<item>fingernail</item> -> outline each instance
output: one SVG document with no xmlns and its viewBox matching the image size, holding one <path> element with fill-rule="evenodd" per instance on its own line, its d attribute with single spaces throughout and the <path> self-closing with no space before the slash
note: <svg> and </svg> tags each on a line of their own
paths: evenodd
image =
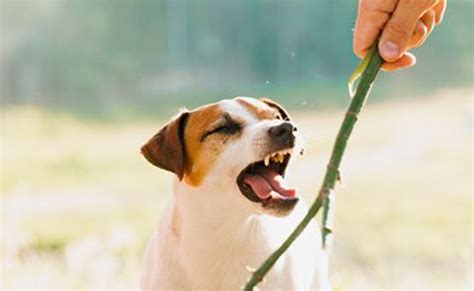
<svg viewBox="0 0 474 291">
<path fill-rule="evenodd" d="M 381 50 L 380 54 L 381 53 L 383 58 L 391 60 L 396 59 L 399 55 L 399 46 L 393 42 L 389 41 L 386 41 L 382 43 Z"/>
</svg>

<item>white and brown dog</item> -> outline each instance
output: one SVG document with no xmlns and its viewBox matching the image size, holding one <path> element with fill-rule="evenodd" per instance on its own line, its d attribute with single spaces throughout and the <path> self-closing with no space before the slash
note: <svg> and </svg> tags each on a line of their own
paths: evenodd
<svg viewBox="0 0 474 291">
<path fill-rule="evenodd" d="M 239 290 L 251 275 L 249 268 L 256 268 L 282 243 L 306 212 L 306 208 L 298 202 L 297 192 L 288 186 L 283 177 L 296 143 L 295 133 L 296 129 L 283 107 L 269 100 L 238 97 L 181 113 L 164 127 L 142 147 L 141 152 L 149 162 L 158 167 L 175 173 L 172 201 L 160 221 L 159 226 L 150 241 L 145 254 L 141 285 L 141 289 L 170 290 Z M 321 250 L 320 232 L 314 221 L 309 226 L 274 266 L 259 286 L 260 290 L 303 290 L 328 288 L 324 256 Z"/>
</svg>

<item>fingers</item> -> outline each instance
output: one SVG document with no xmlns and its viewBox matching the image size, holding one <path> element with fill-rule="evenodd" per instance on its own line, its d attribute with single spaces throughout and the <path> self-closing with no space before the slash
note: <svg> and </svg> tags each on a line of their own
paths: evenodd
<svg viewBox="0 0 474 291">
<path fill-rule="evenodd" d="M 439 0 L 437 4 L 434 6 L 435 16 L 435 22 L 436 24 L 440 24 L 444 16 L 445 11 L 447 6 L 447 1 L 445 0 Z"/>
<path fill-rule="evenodd" d="M 425 25 L 428 29 L 428 33 L 429 35 L 432 31 L 435 25 L 436 19 L 435 21 L 436 15 L 436 13 L 434 9 L 430 9 L 422 16 L 421 20 Z"/>
<path fill-rule="evenodd" d="M 382 66 L 382 70 L 387 71 L 394 71 L 402 69 L 409 68 L 415 65 L 416 63 L 416 58 L 413 54 L 409 53 L 405 53 L 402 57 L 394 62 L 385 62 Z"/>
<path fill-rule="evenodd" d="M 381 69 L 388 71 L 411 67 L 416 63 L 416 59 L 414 55 L 406 52 L 410 49 L 421 46 L 433 30 L 435 26 L 442 21 L 447 5 L 447 0 L 359 0 L 358 13 L 355 27 L 353 48 L 356 55 L 362 58 L 380 35 L 379 47 L 379 51 L 385 62 Z"/>
<path fill-rule="evenodd" d="M 417 23 L 413 34 L 408 43 L 407 50 L 412 48 L 419 47 L 423 44 L 429 35 L 432 31 L 435 25 L 435 13 L 433 9 L 429 9 L 421 18 Z"/>
<path fill-rule="evenodd" d="M 421 46 L 427 38 L 433 29 L 435 24 L 435 12 L 432 8 L 425 13 L 417 23 L 414 31 L 409 41 L 408 49 Z M 393 62 L 385 62 L 381 68 L 385 71 L 393 71 L 413 67 L 416 63 L 416 58 L 413 54 L 409 53 L 404 53 L 401 58 Z"/>
<path fill-rule="evenodd" d="M 360 0 L 358 7 L 358 14 L 355 27 L 353 49 L 356 55 L 362 58 L 373 44 L 379 36 L 386 23 L 389 19 L 392 12 L 395 8 L 398 0 Z"/>
<path fill-rule="evenodd" d="M 423 42 L 426 37 L 428 33 L 428 29 L 426 25 L 425 25 L 423 21 L 419 20 L 416 25 L 415 29 L 409 41 L 407 48 L 408 49 L 415 47 L 418 47 Z"/>
<path fill-rule="evenodd" d="M 420 18 L 428 8 L 432 5 L 434 0 L 400 0 L 392 16 L 383 30 L 379 45 L 379 50 L 383 59 L 388 62 L 393 62 L 399 59 L 408 48 L 409 48 L 410 40 Z"/>
</svg>

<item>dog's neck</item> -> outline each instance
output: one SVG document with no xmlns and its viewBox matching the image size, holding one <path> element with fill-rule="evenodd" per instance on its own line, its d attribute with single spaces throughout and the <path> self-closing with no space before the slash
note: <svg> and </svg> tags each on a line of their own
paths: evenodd
<svg viewBox="0 0 474 291">
<path fill-rule="evenodd" d="M 253 208 L 245 204 L 248 202 L 243 200 L 237 187 L 224 187 L 220 188 L 213 185 L 207 187 L 204 185 L 197 188 L 193 187 L 181 182 L 174 181 L 174 209 L 179 220 L 183 232 L 188 233 L 193 233 L 195 229 L 206 232 L 211 232 L 201 235 L 218 235 L 223 232 L 228 237 L 233 234 L 239 235 L 243 231 L 250 231 L 252 226 L 258 219 L 261 215 L 257 214 Z"/>
<path fill-rule="evenodd" d="M 180 245 L 180 254 L 186 258 L 186 262 L 199 265 L 205 272 L 190 268 L 194 275 L 189 275 L 198 278 L 210 277 L 214 276 L 213 272 L 233 274 L 232 269 L 237 266 L 243 268 L 248 265 L 255 266 L 269 254 L 269 244 L 265 228 L 268 216 L 256 213 L 251 204 L 244 200 L 238 195 L 242 195 L 239 190 L 226 187 L 229 193 L 222 189 L 216 191 L 215 187 L 205 187 L 193 188 L 183 183 L 175 182 L 174 189 L 173 218 L 179 225 L 176 243 Z M 214 192 L 206 192 L 212 188 Z M 249 274 L 242 273 L 245 277 Z M 248 251 L 242 253 L 243 249 Z M 241 281 L 246 279 L 240 277 Z"/>
<path fill-rule="evenodd" d="M 249 275 L 245 272 L 240 272 L 239 278 L 235 277 L 235 268 L 244 268 L 249 265 L 256 266 L 270 252 L 264 229 L 264 215 L 256 213 L 251 204 L 240 197 L 241 193 L 230 187 L 223 187 L 232 192 L 226 192 L 218 187 L 204 187 L 194 188 L 183 183 L 175 182 L 173 187 L 174 193 L 173 201 L 172 218 L 179 226 L 175 236 L 175 242 L 179 250 L 179 255 L 187 276 L 203 282 L 213 282 L 218 286 L 223 286 L 230 280 L 236 280 L 244 282 Z M 235 196 L 235 200 L 231 198 Z"/>
</svg>

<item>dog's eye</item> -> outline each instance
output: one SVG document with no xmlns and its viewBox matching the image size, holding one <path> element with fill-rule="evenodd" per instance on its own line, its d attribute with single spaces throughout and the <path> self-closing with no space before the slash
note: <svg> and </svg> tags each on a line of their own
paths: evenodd
<svg viewBox="0 0 474 291">
<path fill-rule="evenodd" d="M 234 122 L 230 121 L 229 121 L 224 124 L 210 131 L 209 134 L 216 133 L 228 134 L 232 134 L 236 133 L 241 129 L 240 125 Z"/>
<path fill-rule="evenodd" d="M 208 131 L 201 137 L 201 141 L 204 141 L 209 135 L 216 134 L 221 134 L 230 135 L 238 133 L 241 129 L 241 125 L 231 120 L 227 120 L 224 124 L 220 125 L 215 128 Z"/>
</svg>

